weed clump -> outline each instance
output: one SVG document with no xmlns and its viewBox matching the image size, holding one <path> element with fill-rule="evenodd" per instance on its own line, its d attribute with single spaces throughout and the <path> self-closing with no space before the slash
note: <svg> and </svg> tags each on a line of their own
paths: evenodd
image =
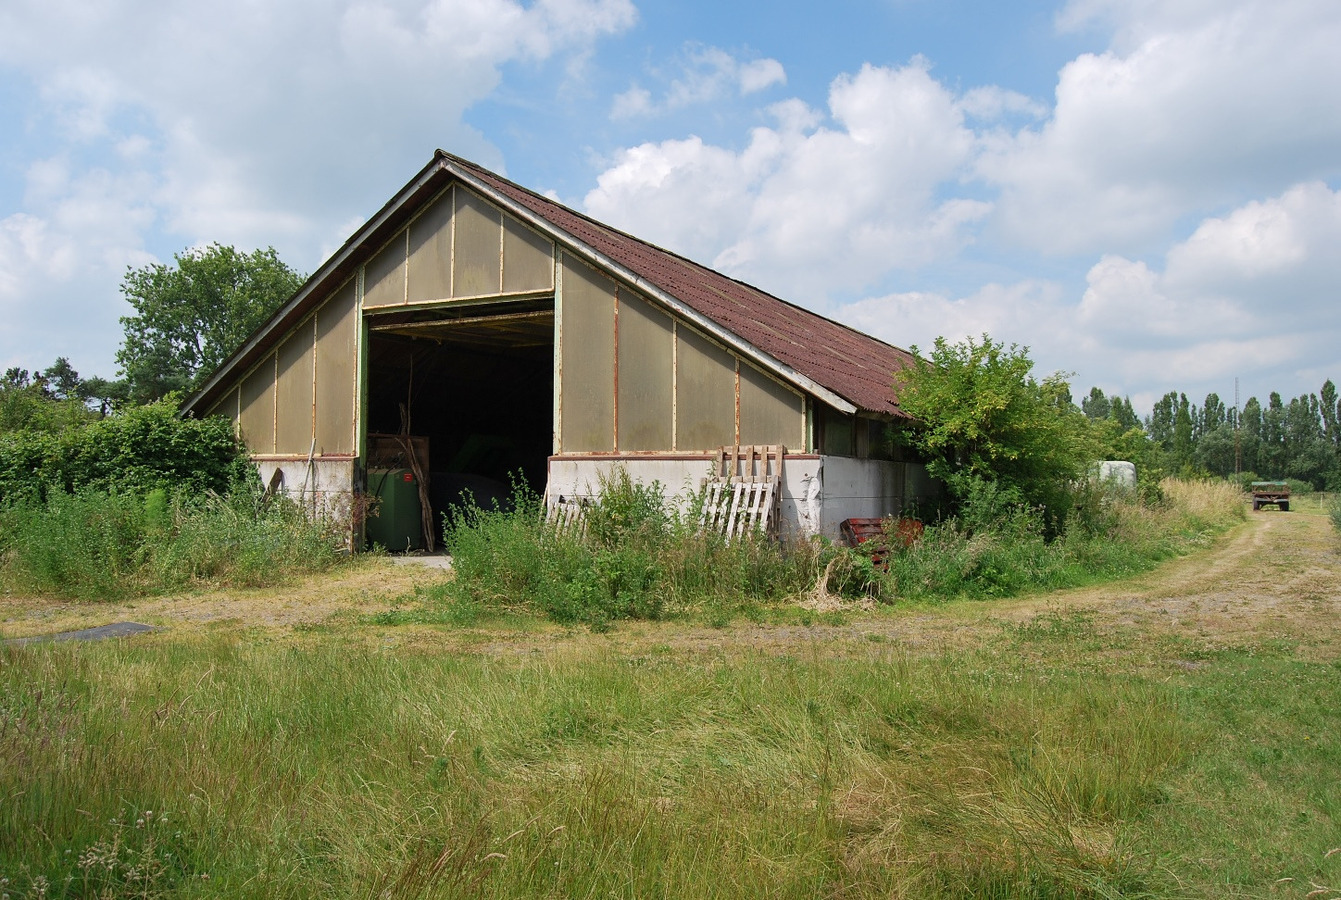
<svg viewBox="0 0 1341 900">
<path fill-rule="evenodd" d="M 454 577 L 445 588 L 450 600 L 494 608 L 539 610 L 556 622 L 606 628 L 615 620 L 631 618 L 655 620 L 694 610 L 714 619 L 757 601 L 784 597 L 804 589 L 815 580 L 816 555 L 808 546 L 785 548 L 760 533 L 730 539 L 700 530 L 701 498 L 691 498 L 683 507 L 668 503 L 661 483 L 641 484 L 619 470 L 602 481 L 598 495 L 583 507 L 579 521 L 566 525 L 548 518 L 542 497 L 518 484 L 509 508 L 453 507 L 445 516 L 444 543 L 453 560 Z"/>
</svg>

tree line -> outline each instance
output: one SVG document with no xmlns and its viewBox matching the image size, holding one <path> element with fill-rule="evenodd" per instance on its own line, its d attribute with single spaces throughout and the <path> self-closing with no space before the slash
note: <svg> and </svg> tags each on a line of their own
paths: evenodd
<svg viewBox="0 0 1341 900">
<path fill-rule="evenodd" d="M 1226 404 L 1216 392 L 1209 393 L 1200 405 L 1190 402 L 1185 392 L 1167 392 L 1143 420 L 1138 418 L 1126 397 L 1108 396 L 1097 386 L 1080 402 L 1081 409 L 1090 420 L 1126 434 L 1135 430 L 1149 445 L 1142 449 L 1136 433 L 1130 436 L 1124 449 L 1140 449 L 1145 460 L 1172 474 L 1228 477 L 1247 472 L 1266 480 L 1293 479 L 1310 484 L 1315 490 L 1341 490 L 1341 404 L 1335 384 L 1328 378 L 1317 393 L 1305 394 L 1285 401 L 1278 392 L 1271 392 L 1265 405 L 1251 396 L 1240 410 Z"/>
</svg>

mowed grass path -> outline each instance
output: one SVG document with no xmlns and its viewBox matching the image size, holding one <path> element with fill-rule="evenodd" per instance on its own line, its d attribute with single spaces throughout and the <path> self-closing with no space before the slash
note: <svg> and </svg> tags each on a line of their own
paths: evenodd
<svg viewBox="0 0 1341 900">
<path fill-rule="evenodd" d="M 0 649 L 0 874 L 11 897 L 983 897 L 1341 897 L 1341 625 L 1341 543 L 1319 512 L 1256 515 L 1211 547 L 1126 583 L 1013 601 L 828 614 L 778 612 L 773 624 L 625 625 L 605 636 L 513 618 L 464 627 L 376 627 L 351 600 L 298 627 L 257 619 L 186 628 L 115 643 Z M 171 622 L 172 601 L 161 601 L 150 616 Z M 36 613 L 29 603 L 7 610 L 11 619 Z M 321 580 L 301 586 L 305 597 L 324 593 Z"/>
</svg>

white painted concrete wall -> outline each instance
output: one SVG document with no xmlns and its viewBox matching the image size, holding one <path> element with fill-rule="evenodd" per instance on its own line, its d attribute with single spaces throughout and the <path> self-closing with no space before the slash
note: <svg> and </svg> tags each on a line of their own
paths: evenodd
<svg viewBox="0 0 1341 900">
<path fill-rule="evenodd" d="M 350 549 L 354 548 L 355 505 L 354 482 L 354 458 L 328 459 L 318 458 L 313 460 L 269 459 L 254 460 L 263 485 L 270 486 L 277 470 L 281 475 L 280 486 L 284 493 L 301 506 L 311 515 L 328 519 L 350 534 Z"/>
<path fill-rule="evenodd" d="M 928 499 L 936 493 L 937 485 L 927 477 L 921 464 L 807 455 L 785 457 L 780 504 L 780 532 L 785 538 L 821 535 L 837 540 L 840 522 L 846 518 L 896 515 L 912 502 Z M 621 467 L 637 482 L 660 481 L 668 498 L 683 501 L 696 490 L 711 471 L 711 461 L 705 458 L 633 456 L 629 457 L 557 457 L 550 459 L 547 499 L 592 499 L 599 494 L 602 477 L 607 479 Z"/>
</svg>

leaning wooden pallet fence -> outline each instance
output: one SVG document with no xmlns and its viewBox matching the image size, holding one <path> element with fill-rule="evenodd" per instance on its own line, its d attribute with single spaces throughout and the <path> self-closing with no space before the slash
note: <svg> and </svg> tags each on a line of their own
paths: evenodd
<svg viewBox="0 0 1341 900">
<path fill-rule="evenodd" d="M 586 535 L 586 518 L 585 509 L 589 501 L 585 498 L 568 498 L 561 495 L 556 498 L 548 498 L 546 504 L 546 520 L 559 531 L 582 537 Z"/>
<path fill-rule="evenodd" d="M 747 445 L 719 448 L 715 457 L 713 473 L 704 483 L 705 495 L 702 524 L 705 529 L 720 533 L 733 540 L 758 529 L 771 536 L 776 534 L 778 525 L 784 448 L 778 445 Z"/>
</svg>

